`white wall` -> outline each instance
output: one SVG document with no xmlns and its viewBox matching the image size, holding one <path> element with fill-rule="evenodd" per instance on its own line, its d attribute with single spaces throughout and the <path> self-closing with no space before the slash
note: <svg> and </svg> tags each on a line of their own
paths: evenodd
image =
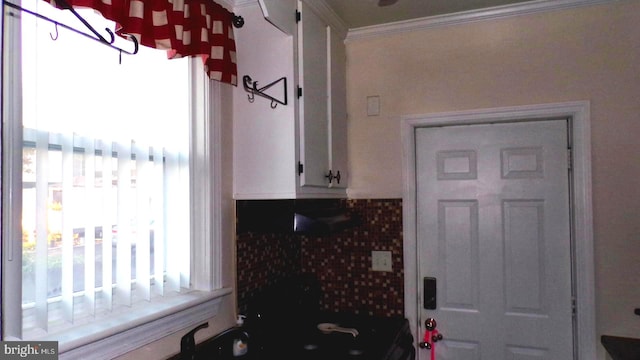
<svg viewBox="0 0 640 360">
<path fill-rule="evenodd" d="M 640 304 L 640 181 L 640 63 L 640 1 L 634 0 L 551 12 L 355 40 L 347 44 L 350 180 L 349 195 L 354 198 L 402 198 L 402 152 L 399 117 L 403 115 L 584 100 L 591 101 L 593 187 L 596 276 L 597 328 L 598 337 L 603 334 L 638 337 L 640 333 L 640 318 L 632 313 Z M 380 95 L 380 116 L 366 116 L 366 97 Z M 599 345 L 599 358 L 605 359 L 604 350 Z"/>
</svg>

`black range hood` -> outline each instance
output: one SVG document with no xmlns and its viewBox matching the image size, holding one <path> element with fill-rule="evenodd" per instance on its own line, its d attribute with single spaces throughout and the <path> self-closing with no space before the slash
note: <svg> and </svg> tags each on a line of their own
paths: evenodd
<svg viewBox="0 0 640 360">
<path fill-rule="evenodd" d="M 343 199 L 288 199 L 286 200 L 240 200 L 236 202 L 237 208 L 237 229 L 238 233 L 247 232 L 278 233 L 325 234 L 335 232 L 355 225 L 356 221 L 352 215 L 345 208 Z"/>
</svg>

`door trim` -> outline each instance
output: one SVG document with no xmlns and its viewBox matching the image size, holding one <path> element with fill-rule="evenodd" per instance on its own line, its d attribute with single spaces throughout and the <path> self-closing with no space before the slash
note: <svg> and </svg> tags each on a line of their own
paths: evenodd
<svg viewBox="0 0 640 360">
<path fill-rule="evenodd" d="M 405 283 L 404 289 L 405 315 L 409 320 L 413 334 L 417 334 L 419 314 L 418 298 L 419 273 L 417 269 L 418 244 L 416 236 L 416 155 L 415 130 L 419 127 L 453 125 L 465 125 L 501 122 L 548 120 L 562 117 L 571 118 L 569 133 L 569 141 L 572 146 L 572 164 L 571 193 L 573 216 L 572 233 L 574 237 L 572 253 L 573 259 L 573 289 L 576 299 L 575 351 L 577 360 L 596 359 L 595 296 L 593 228 L 592 207 L 590 101 L 569 102 L 484 109 L 465 111 L 402 116 L 403 168 L 403 226 L 404 244 L 403 248 Z"/>
</svg>

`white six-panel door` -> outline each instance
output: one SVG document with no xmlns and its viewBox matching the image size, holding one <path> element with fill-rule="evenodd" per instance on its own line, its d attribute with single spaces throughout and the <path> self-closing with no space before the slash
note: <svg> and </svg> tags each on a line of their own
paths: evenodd
<svg viewBox="0 0 640 360">
<path fill-rule="evenodd" d="M 573 342 L 569 189 L 566 120 L 539 121 L 421 128 L 416 129 L 416 201 L 419 272 L 422 277 L 435 277 L 437 281 L 437 309 L 424 310 L 420 299 L 422 333 L 425 318 L 435 318 L 444 339 L 436 344 L 436 360 L 475 360 L 564 360 L 573 358 Z M 429 350 L 421 349 L 419 359 L 430 359 Z"/>
</svg>

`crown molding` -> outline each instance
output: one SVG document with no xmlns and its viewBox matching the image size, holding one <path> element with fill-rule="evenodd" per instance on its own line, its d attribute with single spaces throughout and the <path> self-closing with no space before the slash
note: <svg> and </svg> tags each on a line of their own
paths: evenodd
<svg viewBox="0 0 640 360">
<path fill-rule="evenodd" d="M 330 26 L 344 37 L 348 35 L 348 27 L 339 15 L 323 0 L 301 0 L 305 3 L 322 17 L 326 21 L 330 24 Z"/>
<path fill-rule="evenodd" d="M 414 31 L 427 29 L 489 20 L 493 20 L 522 15 L 587 6 L 603 4 L 621 0 L 539 0 L 524 3 L 507 5 L 489 8 L 422 18 L 372 26 L 350 29 L 347 34 L 346 41 L 350 41 L 404 32 Z"/>
<path fill-rule="evenodd" d="M 330 24 L 332 28 L 338 32 L 343 38 L 347 36 L 348 28 L 342 18 L 323 0 L 301 0 L 304 2 Z M 246 7 L 259 5 L 258 0 L 217 0 L 231 4 L 234 9 L 242 8 Z"/>
</svg>

